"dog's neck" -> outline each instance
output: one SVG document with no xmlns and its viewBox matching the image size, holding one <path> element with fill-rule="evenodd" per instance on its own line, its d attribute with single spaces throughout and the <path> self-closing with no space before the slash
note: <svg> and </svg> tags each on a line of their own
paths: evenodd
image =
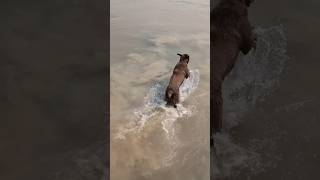
<svg viewBox="0 0 320 180">
<path fill-rule="evenodd" d="M 184 63 L 188 64 L 188 60 L 186 59 L 181 59 L 180 58 L 179 63 Z"/>
</svg>

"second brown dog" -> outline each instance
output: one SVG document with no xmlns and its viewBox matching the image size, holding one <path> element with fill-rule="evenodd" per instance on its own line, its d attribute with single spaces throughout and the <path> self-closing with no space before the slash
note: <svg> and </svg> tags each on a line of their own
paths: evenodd
<svg viewBox="0 0 320 180">
<path fill-rule="evenodd" d="M 248 13 L 248 8 L 253 1 L 254 0 L 221 0 L 219 4 L 211 11 L 211 34 L 210 38 L 211 52 L 211 66 L 210 71 L 211 85 L 211 113 L 210 130 L 212 135 L 217 132 L 221 131 L 223 116 L 222 118 L 223 112 L 222 85 L 225 78 L 230 72 L 234 66 L 240 51 L 244 54 L 246 54 L 253 48 L 255 48 L 257 39 L 256 34 L 252 30 L 253 28 L 249 22 Z M 213 139 L 211 138 L 209 143 L 213 144 Z"/>
</svg>

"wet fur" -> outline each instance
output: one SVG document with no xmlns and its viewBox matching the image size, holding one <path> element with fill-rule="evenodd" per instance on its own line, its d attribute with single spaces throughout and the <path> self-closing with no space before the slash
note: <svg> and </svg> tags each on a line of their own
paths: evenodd
<svg viewBox="0 0 320 180">
<path fill-rule="evenodd" d="M 172 76 L 171 76 L 169 84 L 167 87 L 165 94 L 165 101 L 166 101 L 168 106 L 172 106 L 176 108 L 177 107 L 176 104 L 178 104 L 180 95 L 179 93 L 179 89 L 185 78 L 186 80 L 190 75 L 189 68 L 188 70 L 189 55 L 187 54 L 182 54 L 184 55 L 178 54 L 180 57 L 180 58 L 179 62 L 175 65 Z"/>
</svg>

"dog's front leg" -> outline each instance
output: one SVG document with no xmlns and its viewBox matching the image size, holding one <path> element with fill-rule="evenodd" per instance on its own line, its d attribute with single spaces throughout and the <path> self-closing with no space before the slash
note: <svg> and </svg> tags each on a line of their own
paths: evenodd
<svg viewBox="0 0 320 180">
<path fill-rule="evenodd" d="M 187 80 L 190 76 L 190 72 L 188 68 L 187 68 L 185 72 L 185 77 Z"/>
<path fill-rule="evenodd" d="M 252 48 L 256 46 L 257 36 L 253 33 L 253 29 L 249 21 L 248 16 L 243 16 L 240 21 L 241 21 L 240 28 L 240 32 L 242 39 L 242 43 L 240 49 L 241 50 L 243 54 L 247 54 Z"/>
</svg>

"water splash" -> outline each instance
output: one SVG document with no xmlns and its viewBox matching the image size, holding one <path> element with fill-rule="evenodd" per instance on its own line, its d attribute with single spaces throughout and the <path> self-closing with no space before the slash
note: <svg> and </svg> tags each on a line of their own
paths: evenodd
<svg viewBox="0 0 320 180">
<path fill-rule="evenodd" d="M 278 87 L 280 77 L 289 58 L 286 53 L 287 45 L 287 40 L 284 31 L 284 27 L 280 25 L 268 28 L 257 28 L 258 40 L 256 50 L 252 51 L 246 56 L 239 57 L 239 58 L 232 72 L 225 81 L 223 90 L 224 94 L 224 117 L 224 132 L 216 136 L 215 140 L 218 158 L 213 160 L 211 168 L 213 172 L 214 178 L 226 178 L 235 177 L 244 169 L 252 173 L 258 173 L 264 171 L 266 163 L 261 163 L 261 155 L 255 151 L 256 147 L 245 147 L 240 144 L 235 143 L 230 133 L 231 129 L 241 123 L 243 114 L 253 109 L 258 102 L 262 101 Z M 259 143 L 252 146 L 261 146 Z"/>
<path fill-rule="evenodd" d="M 177 119 L 186 115 L 189 116 L 192 114 L 191 109 L 184 107 L 181 103 L 185 101 L 188 97 L 197 87 L 200 80 L 200 75 L 199 70 L 190 70 L 190 78 L 186 79 L 183 83 L 180 88 L 180 102 L 177 106 L 177 110 L 171 107 L 166 107 L 164 99 L 165 92 L 168 82 L 169 81 L 163 81 L 156 84 L 150 88 L 147 94 L 144 99 L 144 102 L 142 106 L 134 110 L 134 116 L 129 124 L 125 128 L 121 127 L 119 131 L 115 138 L 116 139 L 124 139 L 127 134 L 131 132 L 138 133 L 143 130 L 147 123 L 152 120 L 155 120 L 155 116 L 164 118 L 161 118 L 162 129 L 168 134 L 172 133 L 172 125 Z"/>
<path fill-rule="evenodd" d="M 147 94 L 144 99 L 144 102 L 142 106 L 134 110 L 134 115 L 129 123 L 124 126 L 119 128 L 118 133 L 114 137 L 114 139 L 119 140 L 125 140 L 127 136 L 138 136 L 143 133 L 144 129 L 150 124 L 159 123 L 158 127 L 162 129 L 165 135 L 163 140 L 169 150 L 169 154 L 163 159 L 163 164 L 167 166 L 171 165 L 173 159 L 176 155 L 179 144 L 179 140 L 176 135 L 175 123 L 179 118 L 183 118 L 190 117 L 195 109 L 195 107 L 191 105 L 186 107 L 182 104 L 198 86 L 200 79 L 200 75 L 199 70 L 190 70 L 190 77 L 184 81 L 180 88 L 180 103 L 178 104 L 176 109 L 171 107 L 167 107 L 164 100 L 165 90 L 169 81 L 163 81 L 156 84 L 150 88 Z"/>
<path fill-rule="evenodd" d="M 229 129 L 239 124 L 241 119 L 240 116 L 254 107 L 256 103 L 262 101 L 278 87 L 280 77 L 284 69 L 286 61 L 289 59 L 286 53 L 287 45 L 287 40 L 284 31 L 284 27 L 281 25 L 268 28 L 257 28 L 256 31 L 258 38 L 257 48 L 251 51 L 248 55 L 239 57 L 238 61 L 236 63 L 235 67 L 224 83 L 224 100 L 226 114 L 227 118 L 225 128 Z"/>
</svg>

